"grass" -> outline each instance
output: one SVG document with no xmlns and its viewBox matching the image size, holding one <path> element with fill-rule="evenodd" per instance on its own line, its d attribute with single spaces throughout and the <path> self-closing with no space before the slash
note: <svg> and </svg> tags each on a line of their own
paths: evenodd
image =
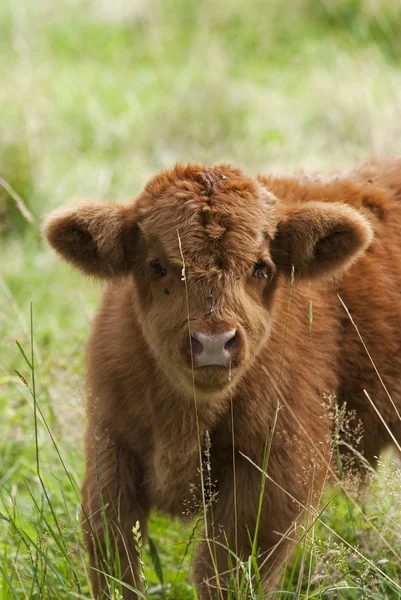
<svg viewBox="0 0 401 600">
<path fill-rule="evenodd" d="M 0 108 L 2 119 L 0 134 L 0 400 L 0 598 L 87 598 L 89 594 L 86 561 L 77 519 L 79 499 L 76 491 L 83 476 L 82 433 L 85 416 L 82 354 L 91 319 L 99 297 L 99 286 L 78 276 L 58 261 L 44 245 L 38 229 L 42 214 L 73 196 L 100 197 L 124 202 L 133 197 L 151 174 L 177 160 L 213 162 L 225 160 L 244 166 L 251 172 L 299 168 L 326 169 L 346 166 L 373 154 L 399 154 L 401 134 L 400 5 L 390 0 L 294 0 L 290 5 L 282 0 L 197 0 L 65 0 L 3 1 L 0 5 Z M 337 493 L 318 522 L 309 530 L 282 582 L 281 600 L 323 598 L 394 600 L 401 597 L 400 468 L 388 457 L 373 482 L 371 494 L 362 506 Z M 188 578 L 192 528 L 153 514 L 150 529 L 154 549 L 142 548 L 150 597 L 186 600 L 195 597 Z M 33 223 L 23 217 L 15 201 L 15 191 L 33 215 Z M 33 306 L 33 329 L 29 320 Z"/>
</svg>

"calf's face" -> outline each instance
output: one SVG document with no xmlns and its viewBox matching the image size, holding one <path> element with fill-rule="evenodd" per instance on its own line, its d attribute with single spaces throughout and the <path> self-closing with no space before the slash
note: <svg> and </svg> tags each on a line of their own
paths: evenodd
<svg viewBox="0 0 401 600">
<path fill-rule="evenodd" d="M 162 173 L 151 180 L 133 204 L 125 207 L 93 201 L 60 209 L 49 216 L 45 224 L 45 235 L 62 257 L 88 274 L 105 278 L 132 278 L 135 311 L 146 341 L 161 368 L 180 391 L 190 394 L 195 389 L 198 397 L 211 397 L 227 393 L 244 373 L 269 337 L 273 320 L 280 317 L 275 309 L 276 289 L 294 267 L 295 277 L 312 280 L 333 278 L 348 268 L 370 243 L 372 234 L 368 221 L 350 206 L 319 201 L 289 206 L 271 193 L 257 180 L 246 177 L 241 171 L 225 165 L 209 169 L 200 165 L 178 166 Z"/>
</svg>

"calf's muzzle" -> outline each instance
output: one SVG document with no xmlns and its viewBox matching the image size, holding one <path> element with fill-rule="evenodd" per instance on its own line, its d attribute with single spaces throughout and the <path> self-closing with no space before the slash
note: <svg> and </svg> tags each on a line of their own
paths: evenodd
<svg viewBox="0 0 401 600">
<path fill-rule="evenodd" d="M 217 366 L 224 366 L 228 367 L 237 353 L 240 345 L 240 337 L 236 329 L 232 329 L 215 334 L 191 330 L 191 345 L 194 362 L 194 367 Z"/>
</svg>

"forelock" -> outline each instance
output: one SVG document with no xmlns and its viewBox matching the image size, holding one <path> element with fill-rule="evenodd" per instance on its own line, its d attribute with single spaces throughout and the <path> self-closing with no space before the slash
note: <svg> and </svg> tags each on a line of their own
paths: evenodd
<svg viewBox="0 0 401 600">
<path fill-rule="evenodd" d="M 231 269 L 238 270 L 242 262 L 246 266 L 258 247 L 274 236 L 274 218 L 269 218 L 275 213 L 274 198 L 268 194 L 259 182 L 247 176 L 240 170 L 224 164 L 209 168 L 199 164 L 185 165 L 178 164 L 172 169 L 161 173 L 152 179 L 145 188 L 143 197 L 139 201 L 139 214 L 146 230 L 162 239 L 169 253 L 177 254 L 178 246 L 177 234 L 181 236 L 184 253 L 194 264 L 198 264 L 200 270 L 214 271 Z"/>
<path fill-rule="evenodd" d="M 196 163 L 185 165 L 178 163 L 171 169 L 163 171 L 151 179 L 145 187 L 145 192 L 156 201 L 172 188 L 184 194 L 189 192 L 200 199 L 210 198 L 215 194 L 221 192 L 234 192 L 241 195 L 245 193 L 255 193 L 256 189 L 255 181 L 247 176 L 239 169 L 226 164 L 218 165 L 210 168 L 204 165 Z"/>
</svg>

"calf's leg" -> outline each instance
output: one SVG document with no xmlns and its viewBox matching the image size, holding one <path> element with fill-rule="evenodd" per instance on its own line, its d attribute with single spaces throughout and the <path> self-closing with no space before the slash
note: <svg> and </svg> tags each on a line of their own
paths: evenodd
<svg viewBox="0 0 401 600">
<path fill-rule="evenodd" d="M 88 550 L 91 570 L 90 575 L 93 596 L 97 599 L 104 600 L 112 597 L 112 589 L 116 584 L 113 578 L 120 580 L 136 590 L 142 590 L 138 573 L 138 562 L 133 531 L 133 527 L 139 522 L 141 535 L 144 540 L 147 533 L 146 524 L 149 508 L 143 484 L 140 464 L 134 454 L 117 442 L 102 434 L 89 432 L 87 436 L 87 468 L 82 490 L 82 511 L 84 538 Z M 122 585 L 121 590 L 124 600 L 135 600 L 139 597 L 135 592 Z"/>
<path fill-rule="evenodd" d="M 203 541 L 199 544 L 194 563 L 193 576 L 200 600 L 219 600 L 238 597 L 238 583 L 244 575 L 244 567 L 248 568 L 247 560 L 252 553 L 253 539 L 255 534 L 261 486 L 261 473 L 245 459 L 239 459 L 236 464 L 236 496 L 234 500 L 234 480 L 232 470 L 227 469 L 222 480 L 218 484 L 218 492 L 216 501 L 209 513 L 207 530 L 209 541 Z M 260 578 L 265 592 L 277 589 L 284 564 L 294 545 L 295 536 L 294 527 L 303 517 L 305 504 L 310 493 L 306 484 L 300 484 L 297 472 L 291 473 L 290 467 L 287 472 L 280 475 L 277 471 L 276 484 L 270 480 L 266 481 L 255 547 Z M 317 493 L 319 482 L 322 486 L 322 479 L 315 470 L 313 485 Z M 274 457 L 271 457 L 269 472 L 275 473 Z M 310 514 L 309 523 L 313 519 Z"/>
</svg>

